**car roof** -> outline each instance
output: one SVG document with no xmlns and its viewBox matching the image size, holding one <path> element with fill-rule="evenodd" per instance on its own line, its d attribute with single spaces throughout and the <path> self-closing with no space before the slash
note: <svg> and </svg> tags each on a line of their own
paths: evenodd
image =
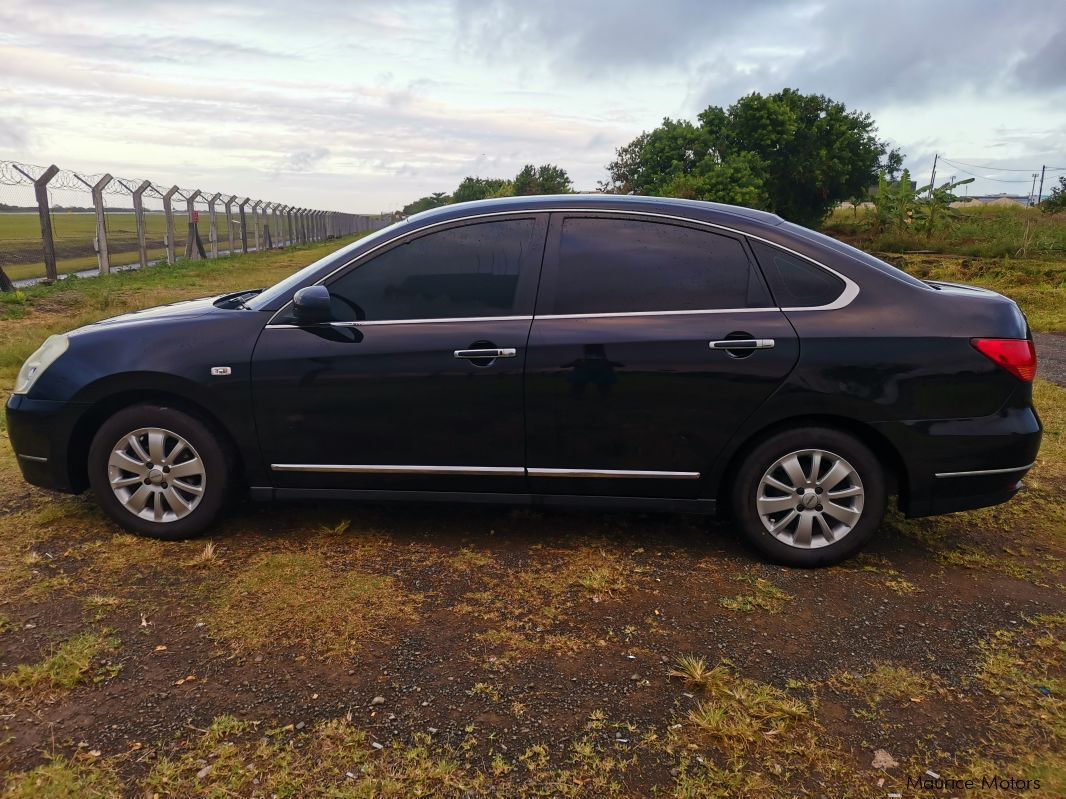
<svg viewBox="0 0 1066 799">
<path fill-rule="evenodd" d="M 777 226 L 784 221 L 778 216 L 768 212 L 725 204 L 675 198 L 589 193 L 506 197 L 451 204 L 428 210 L 409 217 L 407 221 L 417 227 L 429 223 L 438 223 L 448 219 L 493 213 L 566 209 L 658 212 L 707 221 L 718 221 L 735 226 L 754 227 Z"/>
</svg>

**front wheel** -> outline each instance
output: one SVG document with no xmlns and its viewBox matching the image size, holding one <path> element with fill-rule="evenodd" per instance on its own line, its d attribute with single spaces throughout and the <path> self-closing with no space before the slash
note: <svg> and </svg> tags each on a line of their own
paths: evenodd
<svg viewBox="0 0 1066 799">
<path fill-rule="evenodd" d="M 832 564 L 851 556 L 871 538 L 883 519 L 886 500 L 883 469 L 875 455 L 857 439 L 839 430 L 811 427 L 779 433 L 758 444 L 743 462 L 733 487 L 732 505 L 735 516 L 749 541 L 774 560 L 788 565 L 808 567 Z"/>
<path fill-rule="evenodd" d="M 93 492 L 104 511 L 124 528 L 139 535 L 166 540 L 177 540 L 201 533 L 216 518 L 224 503 L 229 486 L 227 457 L 215 434 L 200 420 L 176 408 L 154 405 L 136 405 L 118 411 L 101 426 L 91 443 L 88 459 L 88 476 Z"/>
</svg>

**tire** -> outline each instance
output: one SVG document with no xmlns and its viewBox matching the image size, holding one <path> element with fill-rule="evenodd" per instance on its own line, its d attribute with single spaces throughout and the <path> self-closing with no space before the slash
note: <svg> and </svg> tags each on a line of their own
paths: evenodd
<svg viewBox="0 0 1066 799">
<path fill-rule="evenodd" d="M 731 499 L 734 516 L 749 541 L 772 560 L 789 566 L 814 567 L 833 564 L 852 556 L 873 536 L 884 516 L 886 501 L 884 470 L 874 453 L 854 436 L 832 428 L 808 427 L 778 433 L 759 443 L 743 461 L 734 482 Z M 818 480 L 812 480 L 812 471 L 817 465 Z M 825 502 L 828 493 L 834 501 Z"/>
<path fill-rule="evenodd" d="M 123 528 L 138 535 L 165 540 L 178 540 L 194 536 L 206 530 L 224 506 L 229 488 L 230 458 L 214 431 L 195 416 L 168 406 L 142 404 L 124 408 L 106 420 L 94 436 L 88 455 L 88 473 L 90 485 L 102 509 Z"/>
</svg>

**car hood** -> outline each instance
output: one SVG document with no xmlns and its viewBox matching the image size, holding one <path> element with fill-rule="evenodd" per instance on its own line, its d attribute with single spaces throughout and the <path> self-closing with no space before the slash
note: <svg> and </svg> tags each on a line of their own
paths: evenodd
<svg viewBox="0 0 1066 799">
<path fill-rule="evenodd" d="M 90 324 L 71 332 L 75 334 L 94 331 L 105 328 L 164 320 L 172 320 L 202 316 L 218 309 L 214 304 L 219 297 L 212 297 L 179 302 L 132 312 L 109 318 Z"/>
</svg>

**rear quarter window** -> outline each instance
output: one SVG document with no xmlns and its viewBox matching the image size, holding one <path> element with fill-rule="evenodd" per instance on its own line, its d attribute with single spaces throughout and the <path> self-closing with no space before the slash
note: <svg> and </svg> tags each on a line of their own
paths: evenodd
<svg viewBox="0 0 1066 799">
<path fill-rule="evenodd" d="M 800 257 L 753 239 L 751 245 L 776 302 L 781 307 L 816 307 L 830 304 L 840 296 L 846 287 L 842 279 Z"/>
</svg>

